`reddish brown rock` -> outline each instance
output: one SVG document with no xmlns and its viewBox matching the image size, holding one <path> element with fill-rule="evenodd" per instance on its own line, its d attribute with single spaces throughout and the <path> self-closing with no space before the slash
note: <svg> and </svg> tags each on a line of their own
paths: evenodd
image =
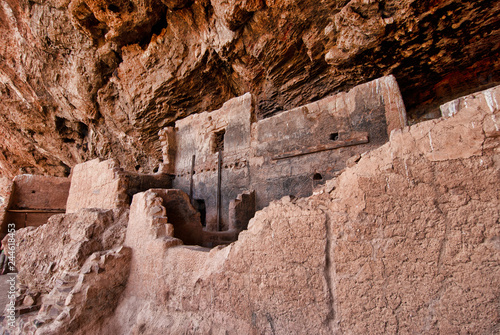
<svg viewBox="0 0 500 335">
<path fill-rule="evenodd" d="M 129 274 L 131 250 L 125 247 L 120 247 L 115 249 L 93 253 L 86 261 L 80 271 L 72 274 L 67 274 L 57 281 L 56 285 L 49 294 L 45 296 L 42 308 L 35 318 L 31 317 L 23 327 L 25 332 L 33 331 L 37 334 L 67 334 L 92 332 L 93 322 L 89 322 L 97 315 L 101 318 L 111 315 L 124 288 Z"/>
<path fill-rule="evenodd" d="M 57 279 L 69 272 L 78 272 L 90 255 L 95 252 L 107 250 L 122 245 L 128 218 L 128 210 L 109 210 L 85 209 L 76 213 L 55 215 L 50 218 L 48 223 L 37 228 L 19 229 L 16 234 L 16 248 L 17 252 L 16 265 L 19 271 L 18 280 L 21 284 L 27 286 L 32 292 L 47 293 L 53 289 Z"/>
<path fill-rule="evenodd" d="M 218 109 L 228 99 L 250 92 L 256 97 L 255 104 L 258 118 L 266 117 L 319 99 L 384 75 L 393 74 L 398 80 L 411 120 L 435 116 L 432 106 L 499 82 L 498 41 L 498 7 L 487 1 L 336 1 L 332 2 L 240 0 L 225 1 L 135 0 L 80 0 L 22 1 L 2 0 L 0 8 L 0 42 L 1 46 L 0 98 L 0 174 L 11 178 L 20 173 L 45 174 L 67 176 L 74 165 L 95 158 L 117 158 L 128 171 L 151 172 L 162 164 L 161 152 L 156 144 L 158 130 L 189 114 Z"/>
</svg>

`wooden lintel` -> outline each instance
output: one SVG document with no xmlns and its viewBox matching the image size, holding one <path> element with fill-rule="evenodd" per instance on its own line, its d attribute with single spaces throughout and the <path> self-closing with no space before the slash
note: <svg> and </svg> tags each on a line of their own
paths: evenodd
<svg viewBox="0 0 500 335">
<path fill-rule="evenodd" d="M 7 212 L 16 213 L 66 213 L 66 210 L 64 209 L 7 209 Z"/>
<path fill-rule="evenodd" d="M 298 150 L 296 150 L 277 155 L 272 157 L 273 160 L 278 160 L 296 157 L 310 154 L 319 152 L 332 150 L 343 147 L 347 147 L 356 145 L 365 144 L 369 142 L 368 133 L 357 133 L 356 135 L 344 140 L 338 140 L 332 143 L 319 145 Z"/>
</svg>

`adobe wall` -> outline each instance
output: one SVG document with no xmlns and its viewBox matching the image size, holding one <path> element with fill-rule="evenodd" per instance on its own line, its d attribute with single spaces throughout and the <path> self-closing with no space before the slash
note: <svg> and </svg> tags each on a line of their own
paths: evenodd
<svg viewBox="0 0 500 335">
<path fill-rule="evenodd" d="M 176 122 L 175 141 L 175 177 L 172 187 L 180 189 L 189 194 L 190 187 L 192 156 L 195 155 L 195 167 L 193 195 L 193 199 L 204 199 L 206 207 L 206 222 L 209 230 L 216 230 L 216 224 L 217 164 L 218 154 L 215 147 L 217 138 L 216 133 L 225 130 L 224 139 L 222 174 L 222 219 L 223 227 L 227 230 L 229 223 L 229 215 L 228 210 L 230 202 L 250 187 L 250 176 L 248 168 L 248 160 L 250 156 L 251 124 L 254 117 L 253 112 L 252 98 L 250 94 L 246 94 L 240 97 L 230 100 L 224 104 L 222 108 L 214 112 L 197 114 Z"/>
<path fill-rule="evenodd" d="M 10 209 L 65 209 L 70 185 L 70 180 L 66 178 L 32 175 L 17 175 L 13 180 L 14 184 L 14 192 Z"/>
<path fill-rule="evenodd" d="M 252 177 L 252 189 L 256 191 L 257 209 L 265 207 L 272 201 L 288 195 L 296 197 L 303 197 L 311 195 L 314 187 L 335 176 L 346 167 L 346 162 L 350 157 L 358 155 L 382 145 L 387 141 L 392 130 L 403 128 L 406 124 L 406 113 L 396 80 L 393 76 L 388 76 L 358 86 L 346 93 L 341 93 L 254 123 L 252 127 L 252 157 L 250 161 L 250 173 Z"/>
<path fill-rule="evenodd" d="M 67 202 L 66 213 L 72 213 L 84 208 L 92 208 L 111 209 L 128 206 L 128 198 L 124 172 L 119 167 L 118 161 L 112 160 L 100 161 L 100 159 L 95 159 L 90 161 L 76 165 L 72 171 L 70 192 Z"/>
<path fill-rule="evenodd" d="M 99 159 L 95 159 L 90 161 L 76 165 L 72 172 L 71 181 L 71 185 L 67 202 L 66 213 L 72 213 L 84 208 L 96 208 L 105 209 L 128 208 L 133 195 L 151 188 L 165 188 L 167 189 L 171 187 L 172 176 L 165 174 L 146 175 L 127 172 L 120 168 L 117 160 L 111 159 L 103 161 Z"/>
<path fill-rule="evenodd" d="M 396 80 L 392 75 L 356 87 L 347 93 L 341 93 L 301 107 L 286 111 L 267 119 L 256 121 L 251 95 L 247 94 L 228 101 L 220 110 L 193 115 L 176 122 L 175 128 L 166 128 L 160 132 L 164 161 L 163 170 L 176 174 L 173 186 L 189 194 L 190 189 L 192 158 L 195 154 L 193 182 L 193 198 L 205 200 L 208 230 L 215 230 L 217 182 L 217 135 L 224 131 L 224 140 L 222 172 L 222 230 L 229 229 L 229 204 L 245 191 L 255 191 L 257 210 L 265 207 L 272 201 L 287 195 L 298 197 L 311 195 L 314 187 L 333 177 L 346 166 L 346 161 L 351 157 L 377 147 L 386 142 L 391 131 L 406 126 L 406 113 Z"/>
<path fill-rule="evenodd" d="M 7 230 L 7 223 L 16 223 L 16 229 L 28 226 L 39 226 L 46 223 L 49 217 L 55 214 L 64 212 L 65 211 L 70 185 L 70 180 L 66 178 L 32 175 L 20 175 L 15 177 L 12 184 L 12 191 L 4 221 L 2 227 L 2 234 L 5 234 Z"/>
</svg>

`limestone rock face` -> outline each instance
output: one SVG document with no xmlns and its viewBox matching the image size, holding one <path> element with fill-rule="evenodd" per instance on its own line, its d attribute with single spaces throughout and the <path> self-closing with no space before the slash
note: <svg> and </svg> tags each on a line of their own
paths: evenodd
<svg viewBox="0 0 500 335">
<path fill-rule="evenodd" d="M 500 7 L 489 1 L 369 1 L 353 0 L 323 1 L 265 0 L 144 0 L 18 0 L 0 0 L 0 134 L 0 174 L 11 177 L 21 172 L 65 176 L 75 164 L 94 158 L 116 157 L 125 169 L 151 172 L 162 163 L 160 149 L 157 143 L 159 129 L 188 114 L 217 109 L 230 98 L 250 92 L 254 95 L 257 115 L 261 118 L 314 101 L 325 96 L 384 75 L 394 74 L 399 83 L 411 118 L 418 118 L 429 111 L 429 106 L 500 81 L 498 51 Z"/>
</svg>

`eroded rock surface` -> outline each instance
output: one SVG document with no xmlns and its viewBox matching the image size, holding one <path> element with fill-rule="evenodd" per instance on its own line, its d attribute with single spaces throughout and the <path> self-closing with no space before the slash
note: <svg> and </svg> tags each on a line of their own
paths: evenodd
<svg viewBox="0 0 500 335">
<path fill-rule="evenodd" d="M 13 181 L 8 179 L 4 177 L 0 177 L 0 222 L 4 222 L 4 220 L 8 206 L 10 203 L 13 190 Z"/>
<path fill-rule="evenodd" d="M 429 106 L 500 81 L 498 51 L 500 6 L 490 1 L 379 1 L 343 0 L 326 2 L 278 0 L 225 1 L 213 0 L 70 0 L 28 1 L 0 0 L 0 129 L 2 136 L 0 147 L 0 174 L 11 177 L 22 172 L 66 176 L 75 164 L 97 157 L 104 158 L 116 157 L 127 170 L 152 171 L 162 163 L 160 149 L 156 144 L 158 130 L 189 114 L 216 109 L 230 98 L 250 92 L 256 97 L 255 105 L 260 118 L 314 101 L 325 96 L 384 75 L 394 74 L 400 84 L 411 118 L 418 118 L 429 111 Z"/>
<path fill-rule="evenodd" d="M 46 224 L 36 229 L 32 227 L 19 230 L 16 235 L 17 250 L 21 250 L 16 259 L 19 272 L 18 278 L 20 283 L 28 287 L 31 291 L 43 293 L 47 293 L 52 290 L 58 278 L 63 276 L 67 272 L 79 271 L 89 256 L 95 252 L 108 250 L 122 245 L 124 240 L 124 234 L 128 220 L 128 209 L 114 210 L 83 209 L 76 213 L 53 215 Z"/>
</svg>

